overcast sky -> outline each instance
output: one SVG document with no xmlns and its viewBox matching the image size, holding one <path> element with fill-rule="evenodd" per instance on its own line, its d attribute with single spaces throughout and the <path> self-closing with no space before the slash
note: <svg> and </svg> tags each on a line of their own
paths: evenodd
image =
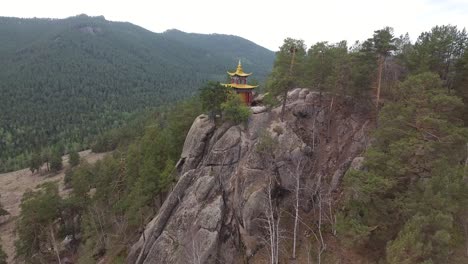
<svg viewBox="0 0 468 264">
<path fill-rule="evenodd" d="M 468 0 L 316 0 L 227 0 L 119 0 L 0 0 L 0 16 L 27 17 L 40 17 L 63 18 L 84 13 L 92 16 L 103 15 L 109 20 L 130 22 L 155 32 L 162 32 L 168 29 L 176 28 L 182 31 L 200 33 L 218 33 L 238 35 L 272 50 L 278 50 L 286 36 L 305 40 L 308 46 L 318 41 L 336 42 L 345 39 L 352 44 L 356 40 L 363 40 L 372 36 L 373 31 L 388 26 L 394 27 L 396 36 L 408 32 L 413 42 L 421 32 L 430 30 L 432 26 L 447 24 L 457 25 L 460 29 L 468 26 Z"/>
</svg>

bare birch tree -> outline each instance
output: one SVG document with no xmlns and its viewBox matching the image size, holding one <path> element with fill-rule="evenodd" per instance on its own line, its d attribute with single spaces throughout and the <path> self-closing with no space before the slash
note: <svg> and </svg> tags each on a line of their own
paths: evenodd
<svg viewBox="0 0 468 264">
<path fill-rule="evenodd" d="M 49 231 L 50 239 L 52 246 L 53 249 L 56 255 L 57 260 L 59 264 L 61 264 L 61 259 L 60 257 L 58 245 L 57 245 L 54 232 L 53 223 L 49 224 Z"/>
<path fill-rule="evenodd" d="M 275 217 L 275 213 L 277 213 L 277 208 L 273 201 L 272 193 L 273 187 L 273 179 L 272 181 L 273 176 L 269 176 L 269 183 L 266 189 L 266 200 L 267 204 L 266 211 L 266 219 L 267 223 L 270 242 L 270 259 L 272 264 L 278 264 L 278 251 L 279 243 L 278 239 L 279 227 L 279 215 L 277 220 Z"/>
<path fill-rule="evenodd" d="M 303 158 L 301 158 L 297 163 L 296 168 L 294 173 L 295 183 L 295 191 L 294 189 L 295 199 L 294 203 L 295 211 L 294 220 L 293 241 L 293 246 L 292 259 L 296 259 L 297 236 L 297 235 L 299 216 L 299 209 L 301 185 L 301 177 L 304 165 L 303 164 Z"/>
</svg>

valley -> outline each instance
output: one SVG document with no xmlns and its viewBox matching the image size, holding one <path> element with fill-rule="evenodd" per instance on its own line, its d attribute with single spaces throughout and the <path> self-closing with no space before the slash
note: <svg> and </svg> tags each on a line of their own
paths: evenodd
<svg viewBox="0 0 468 264">
<path fill-rule="evenodd" d="M 110 21 L 101 16 L 79 15 L 62 19 L 29 19 L 0 17 L 0 172 L 0 207 L 0 225 L 0 263 L 147 264 L 223 263 L 238 264 L 328 263 L 437 264 L 468 263 L 468 32 L 452 24 L 429 27 L 412 41 L 409 34 L 397 35 L 392 27 L 386 26 L 369 33 L 366 39 L 351 43 L 347 41 L 306 43 L 303 39 L 286 37 L 276 53 L 235 35 L 187 33 L 176 29 L 155 33 L 130 23 Z"/>
<path fill-rule="evenodd" d="M 242 59 L 244 65 L 256 72 L 257 83 L 264 82 L 273 64 L 275 53 L 239 36 L 216 34 L 197 34 L 171 30 L 161 33 L 155 33 L 130 23 L 109 21 L 102 17 L 80 15 L 63 19 L 27 19 L 0 17 L 0 124 L 0 172 L 20 169 L 27 166 L 27 161 L 33 153 L 58 146 L 81 149 L 89 148 L 95 139 L 107 130 L 121 126 L 143 112 L 160 110 L 196 95 L 201 85 L 209 80 L 224 81 L 226 71 L 235 66 L 238 60 Z"/>
</svg>

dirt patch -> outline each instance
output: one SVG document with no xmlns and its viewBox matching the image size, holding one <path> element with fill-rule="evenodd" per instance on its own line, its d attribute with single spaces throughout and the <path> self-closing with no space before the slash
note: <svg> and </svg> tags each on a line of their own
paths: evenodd
<svg viewBox="0 0 468 264">
<path fill-rule="evenodd" d="M 14 242 L 16 239 L 15 228 L 17 219 L 20 213 L 20 208 L 19 208 L 23 194 L 28 190 L 33 190 L 40 184 L 53 181 L 58 182 L 60 194 L 64 196 L 67 192 L 64 188 L 64 180 L 65 170 L 68 166 L 68 155 L 62 157 L 63 163 L 65 168 L 57 174 L 46 173 L 46 169 L 44 165 L 39 172 L 31 173 L 30 169 L 24 169 L 8 173 L 0 174 L 0 200 L 5 210 L 7 210 L 11 215 L 4 217 L 0 217 L 0 237 L 2 246 L 8 257 L 8 263 L 14 263 L 13 257 L 15 253 L 14 248 Z M 105 157 L 109 153 L 93 153 L 89 150 L 79 152 L 81 158 L 91 164 L 92 164 Z"/>
</svg>

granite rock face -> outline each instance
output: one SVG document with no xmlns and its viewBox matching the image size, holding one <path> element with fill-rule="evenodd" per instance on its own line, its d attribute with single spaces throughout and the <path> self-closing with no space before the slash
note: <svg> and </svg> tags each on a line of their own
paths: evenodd
<svg viewBox="0 0 468 264">
<path fill-rule="evenodd" d="M 292 206 L 292 192 L 296 183 L 295 178 L 298 174 L 304 190 L 300 193 L 302 211 L 307 212 L 311 210 L 317 193 L 333 194 L 339 191 L 341 180 L 350 166 L 357 167 L 355 158 L 360 155 L 368 143 L 367 135 L 370 128 L 369 116 L 349 98 L 340 98 L 325 94 L 321 96 L 307 89 L 297 88 L 289 93 L 284 121 L 280 120 L 281 107 L 270 110 L 255 108 L 248 124 L 236 125 L 224 124 L 217 128 L 204 114 L 196 119 L 189 132 L 177 167 L 179 174 L 177 183 L 156 216 L 147 226 L 139 241 L 132 246 L 127 263 L 244 263 L 255 256 L 265 245 L 266 232 L 264 218 L 267 205 L 267 189 L 272 190 L 272 198 L 276 205 L 288 211 Z"/>
</svg>

